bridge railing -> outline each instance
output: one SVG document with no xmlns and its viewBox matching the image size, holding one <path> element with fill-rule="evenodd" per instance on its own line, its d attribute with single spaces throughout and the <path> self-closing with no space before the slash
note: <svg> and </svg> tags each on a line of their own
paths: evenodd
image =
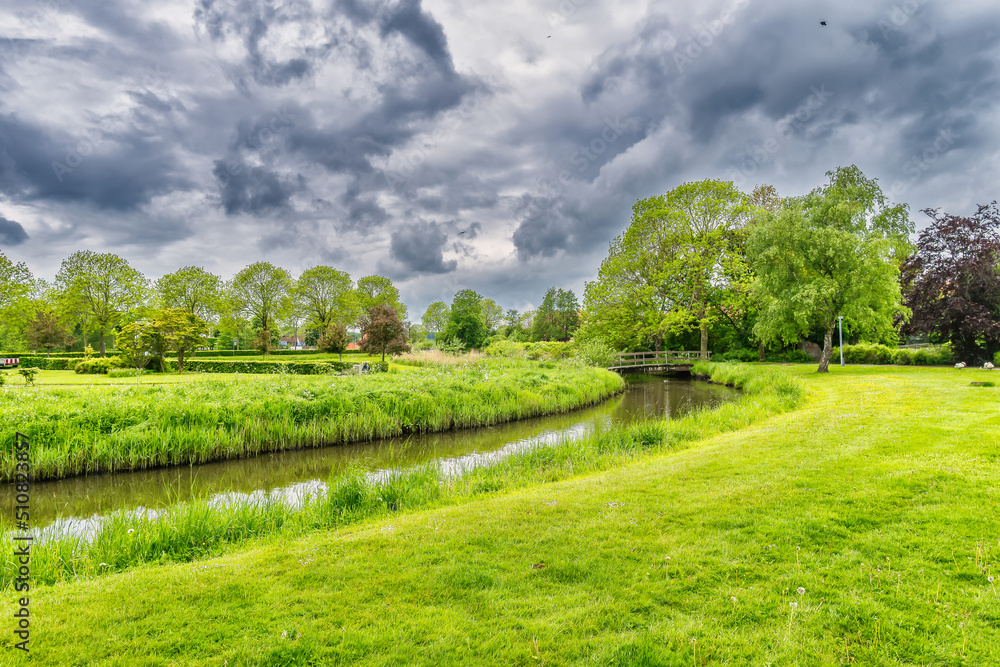
<svg viewBox="0 0 1000 667">
<path fill-rule="evenodd" d="M 695 351 L 662 351 L 658 352 L 618 353 L 615 365 L 610 368 L 627 368 L 641 366 L 656 366 L 678 364 L 692 364 L 699 360 L 710 360 L 710 352 L 705 354 Z"/>
</svg>

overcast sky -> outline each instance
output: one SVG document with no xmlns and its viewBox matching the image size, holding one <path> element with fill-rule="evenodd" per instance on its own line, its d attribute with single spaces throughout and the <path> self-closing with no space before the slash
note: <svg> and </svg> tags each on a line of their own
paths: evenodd
<svg viewBox="0 0 1000 667">
<path fill-rule="evenodd" d="M 196 0 L 0 0 L 0 251 L 50 280 L 65 257 L 80 249 L 116 252 L 151 279 L 193 263 L 227 278 L 249 263 L 266 259 L 297 274 L 315 264 L 330 264 L 359 278 L 376 272 L 393 278 L 416 319 L 428 303 L 469 287 L 509 308 L 534 307 L 550 284 L 578 291 L 594 277 L 613 237 L 625 230 L 635 199 L 666 192 L 682 182 L 707 178 L 731 179 L 748 191 L 757 183 L 772 183 L 782 195 L 799 195 L 825 182 L 825 172 L 852 163 L 877 179 L 893 200 L 907 203 L 919 229 L 926 207 L 964 214 L 998 197 L 1000 12 L 994 2 L 967 0 L 794 2 L 770 0 L 686 2 L 562 0 Z"/>
</svg>

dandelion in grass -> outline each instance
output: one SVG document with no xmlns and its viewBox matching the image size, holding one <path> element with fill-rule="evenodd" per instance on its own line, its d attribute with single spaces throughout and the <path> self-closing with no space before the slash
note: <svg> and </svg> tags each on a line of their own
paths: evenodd
<svg viewBox="0 0 1000 667">
<path fill-rule="evenodd" d="M 805 587 L 798 587 L 797 589 L 797 593 L 801 596 L 803 596 L 804 595 L 806 591 L 804 588 Z"/>
</svg>

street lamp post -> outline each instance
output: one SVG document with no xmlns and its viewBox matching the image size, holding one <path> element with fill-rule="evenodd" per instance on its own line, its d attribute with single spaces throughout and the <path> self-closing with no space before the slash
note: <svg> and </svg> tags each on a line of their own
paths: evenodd
<svg viewBox="0 0 1000 667">
<path fill-rule="evenodd" d="M 838 316 L 839 324 L 840 351 L 840 364 L 843 368 L 844 364 L 843 341 L 843 335 L 842 324 L 843 316 Z"/>
</svg>

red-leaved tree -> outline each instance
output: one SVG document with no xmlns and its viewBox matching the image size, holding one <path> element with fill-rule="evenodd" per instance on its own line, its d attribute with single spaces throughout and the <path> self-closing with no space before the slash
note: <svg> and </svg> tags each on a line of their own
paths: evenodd
<svg viewBox="0 0 1000 667">
<path fill-rule="evenodd" d="M 916 252 L 905 261 L 902 267 L 902 277 L 907 306 L 912 310 L 912 316 L 906 327 L 907 332 L 934 333 L 951 342 L 953 350 L 960 360 L 973 363 L 989 360 L 1000 347 L 1000 274 L 997 269 L 1000 258 L 1000 212 L 994 202 L 980 206 L 974 215 L 965 217 L 941 213 L 935 209 L 923 210 L 934 220 L 919 236 Z"/>
<path fill-rule="evenodd" d="M 405 328 L 396 311 L 390 305 L 385 304 L 372 307 L 366 315 L 362 316 L 360 323 L 360 328 L 362 336 L 361 348 L 371 353 L 381 353 L 383 364 L 385 360 L 385 353 L 398 354 L 402 352 L 408 352 L 410 348 L 407 341 Z"/>
</svg>

